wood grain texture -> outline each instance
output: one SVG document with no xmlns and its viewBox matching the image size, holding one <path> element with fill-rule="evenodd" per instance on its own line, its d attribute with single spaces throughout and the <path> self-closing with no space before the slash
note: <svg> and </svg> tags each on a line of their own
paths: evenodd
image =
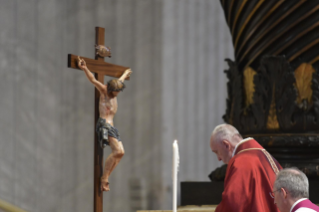
<svg viewBox="0 0 319 212">
<path fill-rule="evenodd" d="M 98 60 L 88 58 L 79 56 L 82 59 L 84 59 L 90 71 L 96 73 L 109 76 L 118 78 L 123 74 L 125 70 L 129 69 L 130 68 L 104 62 L 104 59 L 102 58 Z M 68 67 L 81 70 L 82 69 L 79 69 L 77 65 L 78 57 L 77 55 L 69 54 L 68 57 Z M 127 81 L 129 79 L 128 77 Z"/>
<path fill-rule="evenodd" d="M 94 142 L 93 146 L 94 146 L 94 181 L 94 204 L 93 208 L 94 208 L 93 212 L 103 212 L 103 193 L 100 188 L 101 184 L 101 180 L 100 180 L 103 174 L 104 165 L 103 154 L 103 149 L 99 144 L 98 138 L 97 134 L 95 130 L 96 128 L 96 124 L 99 118 L 99 104 L 100 94 L 97 88 L 94 88 Z M 105 45 L 104 41 L 105 35 L 105 29 L 100 27 L 96 27 L 95 30 L 95 44 L 98 45 Z M 104 74 L 100 73 L 95 73 L 94 75 L 97 80 L 101 83 L 104 84 Z M 96 61 L 103 62 L 104 62 L 104 58 L 100 57 L 97 55 L 95 55 Z M 95 66 L 94 69 L 89 69 L 91 70 L 95 70 L 96 68 Z M 113 70 L 112 68 L 111 71 Z"/>
</svg>

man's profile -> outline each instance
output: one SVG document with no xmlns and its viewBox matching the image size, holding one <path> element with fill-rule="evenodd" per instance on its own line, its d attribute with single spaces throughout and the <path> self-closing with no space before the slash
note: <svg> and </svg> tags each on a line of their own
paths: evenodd
<svg viewBox="0 0 319 212">
<path fill-rule="evenodd" d="M 281 212 L 319 212 L 319 207 L 311 202 L 308 198 L 309 198 L 309 184 L 307 176 L 303 172 L 296 168 L 286 168 L 281 170 L 277 176 L 273 189 L 271 196 L 274 198 L 274 202 L 277 206 Z"/>
</svg>

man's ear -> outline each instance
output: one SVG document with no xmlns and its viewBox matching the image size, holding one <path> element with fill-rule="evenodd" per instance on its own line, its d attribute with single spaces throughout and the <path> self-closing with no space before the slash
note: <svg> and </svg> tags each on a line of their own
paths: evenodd
<svg viewBox="0 0 319 212">
<path fill-rule="evenodd" d="M 287 199 L 287 193 L 285 189 L 283 188 L 281 188 L 281 191 L 284 199 Z"/>
<path fill-rule="evenodd" d="M 230 144 L 227 140 L 223 140 L 222 142 L 226 149 L 230 149 Z"/>
</svg>

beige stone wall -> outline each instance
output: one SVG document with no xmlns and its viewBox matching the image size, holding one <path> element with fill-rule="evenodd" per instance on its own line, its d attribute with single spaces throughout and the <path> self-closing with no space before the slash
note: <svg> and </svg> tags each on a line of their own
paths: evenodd
<svg viewBox="0 0 319 212">
<path fill-rule="evenodd" d="M 21 1 L 14 0 L 0 2 L 0 136 L 0 198 L 28 211 L 39 212 L 72 211 L 85 212 L 93 210 L 93 98 L 94 90 L 81 71 L 67 68 L 67 54 L 71 53 L 93 58 L 94 54 L 94 26 L 105 27 L 105 41 L 112 49 L 112 57 L 108 62 L 131 67 L 133 71 L 132 79 L 127 84 L 127 88 L 119 97 L 119 110 L 114 122 L 120 131 L 126 154 L 110 179 L 111 192 L 104 195 L 104 211 L 133 211 L 137 209 L 171 209 L 171 144 L 175 138 L 179 139 L 181 156 L 180 180 L 205 181 L 210 171 L 220 164 L 208 148 L 208 141 L 212 128 L 221 122 L 225 109 L 226 94 L 225 57 L 233 57 L 231 42 L 219 1 L 205 0 L 134 0 L 96 0 L 92 1 L 80 0 L 35 0 Z M 109 154 L 111 150 L 105 149 L 105 155 Z"/>
</svg>

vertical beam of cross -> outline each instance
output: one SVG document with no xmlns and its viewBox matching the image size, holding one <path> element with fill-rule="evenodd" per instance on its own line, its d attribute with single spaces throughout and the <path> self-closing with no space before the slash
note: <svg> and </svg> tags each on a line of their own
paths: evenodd
<svg viewBox="0 0 319 212">
<path fill-rule="evenodd" d="M 103 193 L 100 188 L 100 177 L 102 176 L 103 170 L 103 150 L 98 143 L 98 139 L 97 134 L 98 133 L 94 133 L 94 212 L 102 212 L 103 210 Z M 99 99 L 100 95 L 98 90 L 95 87 L 95 91 L 94 118 L 94 132 L 95 132 L 96 124 L 99 117 Z M 105 30 L 104 28 L 96 27 L 96 40 L 95 38 L 96 45 L 104 45 L 104 38 Z M 96 79 L 100 82 L 104 84 L 104 75 L 99 73 L 94 73 Z M 96 60 L 100 60 L 104 61 L 104 58 L 100 57 L 97 54 L 95 57 Z"/>
</svg>

